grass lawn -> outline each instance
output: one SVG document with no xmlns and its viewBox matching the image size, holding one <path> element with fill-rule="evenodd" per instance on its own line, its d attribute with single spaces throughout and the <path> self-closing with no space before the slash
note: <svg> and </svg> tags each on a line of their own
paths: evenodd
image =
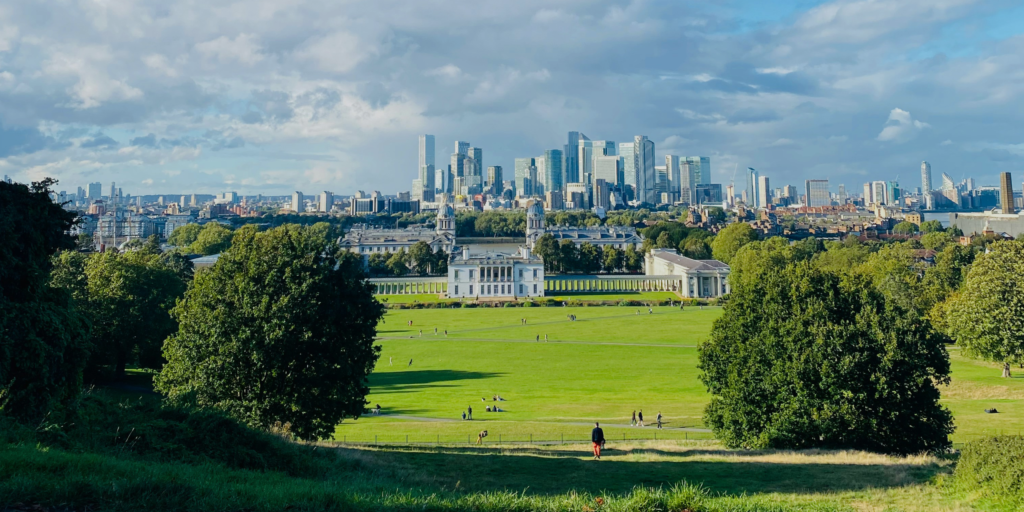
<svg viewBox="0 0 1024 512">
<path fill-rule="evenodd" d="M 469 308 L 434 310 L 391 310 L 379 330 L 383 352 L 371 380 L 370 405 L 381 404 L 386 414 L 346 422 L 337 428 L 337 438 L 352 441 L 405 441 L 464 441 L 486 427 L 491 435 L 486 441 L 540 439 L 573 439 L 587 434 L 591 421 L 601 421 L 610 431 L 609 437 L 653 438 L 651 431 L 627 426 L 633 409 L 643 409 L 649 424 L 660 410 L 665 417 L 667 429 L 659 433 L 659 439 L 675 439 L 699 435 L 675 430 L 679 427 L 702 427 L 701 416 L 708 397 L 698 378 L 696 346 L 706 338 L 713 321 L 721 315 L 721 307 L 654 308 L 651 315 L 646 308 L 608 306 L 557 308 Z M 954 347 L 951 352 L 953 384 L 943 388 L 943 403 L 953 411 L 958 430 L 952 438 L 958 442 L 988 434 L 1024 432 L 1024 371 L 1018 371 L 1013 379 L 1002 379 L 997 365 L 965 358 Z M 489 413 L 484 410 L 496 393 L 508 401 L 498 403 L 507 412 Z M 461 422 L 461 412 L 473 406 L 474 422 Z M 985 414 L 985 408 L 997 408 L 1000 414 Z M 567 321 L 568 314 L 577 315 L 577 322 Z M 546 334 L 550 342 L 535 342 Z"/>
<path fill-rule="evenodd" d="M 568 293 L 548 295 L 544 297 L 564 301 L 572 300 L 591 301 L 617 301 L 628 300 L 645 301 L 650 300 L 654 301 L 671 300 L 680 301 L 679 295 L 673 292 L 617 292 L 613 293 Z"/>
</svg>

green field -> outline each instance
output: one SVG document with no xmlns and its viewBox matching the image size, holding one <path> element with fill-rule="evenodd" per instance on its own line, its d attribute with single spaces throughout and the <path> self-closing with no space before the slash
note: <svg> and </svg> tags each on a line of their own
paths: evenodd
<svg viewBox="0 0 1024 512">
<path fill-rule="evenodd" d="M 383 353 L 371 380 L 370 406 L 381 404 L 384 414 L 345 422 L 337 428 L 336 440 L 352 442 L 466 442 L 483 429 L 489 430 L 488 442 L 585 439 L 594 420 L 604 423 L 611 438 L 644 439 L 678 439 L 707 438 L 700 418 L 708 397 L 698 378 L 697 347 L 708 335 L 712 322 L 722 314 L 719 307 L 609 307 L 465 308 L 437 310 L 391 310 L 378 330 Z M 1024 432 L 1024 370 L 1012 379 L 1002 379 L 996 365 L 963 358 L 956 349 L 951 350 L 953 384 L 943 388 L 943 403 L 953 411 L 958 428 L 953 440 L 961 441 L 986 434 Z M 660 411 L 665 419 L 664 430 L 629 427 L 632 411 L 643 410 L 649 425 Z M 472 406 L 474 421 L 461 421 L 461 413 Z M 485 407 L 497 403 L 505 412 L 487 413 Z M 997 408 L 1000 414 L 985 414 L 985 408 Z M 493 395 L 500 395 L 505 401 L 493 402 Z"/>
</svg>

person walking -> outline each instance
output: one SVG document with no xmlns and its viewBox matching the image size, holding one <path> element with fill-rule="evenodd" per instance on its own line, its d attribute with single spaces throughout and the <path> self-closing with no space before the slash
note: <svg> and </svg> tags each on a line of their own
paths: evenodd
<svg viewBox="0 0 1024 512">
<path fill-rule="evenodd" d="M 605 439 L 603 431 L 600 427 L 598 422 L 595 422 L 595 427 L 592 431 L 592 439 L 594 458 L 599 461 L 601 454 L 601 449 L 604 445 Z"/>
<path fill-rule="evenodd" d="M 437 335 L 438 331 L 438 330 L 435 326 L 434 331 L 434 335 Z"/>
<path fill-rule="evenodd" d="M 638 414 L 638 423 L 639 427 L 644 427 L 643 414 L 641 409 Z"/>
<path fill-rule="evenodd" d="M 631 422 L 630 425 L 632 426 L 636 426 L 637 422 L 637 420 L 636 411 L 634 410 L 632 414 Z"/>
<path fill-rule="evenodd" d="M 448 335 L 448 331 L 446 330 L 444 330 L 444 336 L 447 337 Z"/>
<path fill-rule="evenodd" d="M 410 368 L 413 363 L 413 359 L 410 359 L 409 364 L 408 362 L 408 366 L 410 366 Z"/>
<path fill-rule="evenodd" d="M 662 415 L 659 410 L 657 417 L 657 428 L 660 429 L 662 428 Z"/>
<path fill-rule="evenodd" d="M 468 408 L 468 419 L 470 420 L 474 419 L 472 417 L 472 408 L 470 405 Z"/>
<path fill-rule="evenodd" d="M 546 333 L 544 336 L 545 342 L 549 341 L 548 340 L 548 336 Z"/>
</svg>

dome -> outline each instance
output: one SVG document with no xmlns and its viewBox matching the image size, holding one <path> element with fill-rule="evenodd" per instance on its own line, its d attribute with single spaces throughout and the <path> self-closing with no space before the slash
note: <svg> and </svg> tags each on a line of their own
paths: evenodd
<svg viewBox="0 0 1024 512">
<path fill-rule="evenodd" d="M 544 213 L 542 204 L 538 201 L 539 202 L 534 202 L 528 207 L 527 212 L 527 217 L 543 217 Z"/>
<path fill-rule="evenodd" d="M 438 213 L 438 218 L 451 218 L 454 214 L 454 210 L 451 205 L 446 202 L 439 206 Z"/>
</svg>

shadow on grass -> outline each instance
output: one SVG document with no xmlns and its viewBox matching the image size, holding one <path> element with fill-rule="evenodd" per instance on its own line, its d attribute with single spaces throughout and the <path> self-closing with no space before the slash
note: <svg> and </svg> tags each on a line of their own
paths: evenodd
<svg viewBox="0 0 1024 512">
<path fill-rule="evenodd" d="M 594 461 L 586 450 L 505 450 L 505 455 L 498 449 L 457 449 L 446 448 L 436 451 L 405 451 L 385 450 L 372 452 L 360 451 L 359 458 L 374 465 L 406 468 L 411 479 L 423 485 L 451 488 L 456 485 L 469 491 L 512 490 L 538 495 L 556 495 L 574 490 L 592 492 L 626 492 L 638 485 L 667 487 L 682 480 L 707 487 L 714 491 L 731 495 L 778 492 L 783 493 L 814 494 L 875 488 L 899 487 L 927 482 L 944 468 L 938 465 L 831 464 L 825 463 L 783 463 L 740 461 L 673 461 L 651 460 L 648 456 L 656 451 L 639 449 L 631 453 L 609 449 L 604 452 L 605 460 Z M 685 453 L 663 451 L 667 455 L 685 459 Z"/>
<path fill-rule="evenodd" d="M 506 375 L 505 373 L 464 371 L 456 370 L 405 370 L 371 374 L 369 381 L 371 389 L 375 392 L 384 392 L 389 393 L 417 391 L 428 388 L 437 387 L 452 387 L 449 385 L 440 385 L 441 382 L 451 382 L 464 380 L 487 379 Z"/>
</svg>

